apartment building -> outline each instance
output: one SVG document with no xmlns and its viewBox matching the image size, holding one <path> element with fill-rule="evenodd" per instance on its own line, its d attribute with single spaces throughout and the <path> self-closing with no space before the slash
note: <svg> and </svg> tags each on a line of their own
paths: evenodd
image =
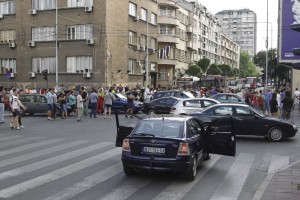
<svg viewBox="0 0 300 200">
<path fill-rule="evenodd" d="M 183 74 L 190 64 L 196 62 L 205 57 L 211 60 L 211 63 L 220 64 L 226 64 L 234 68 L 239 68 L 240 48 L 237 44 L 228 37 L 220 33 L 221 26 L 216 17 L 209 12 L 207 8 L 196 2 L 164 0 L 159 0 L 159 14 L 158 19 L 159 31 L 158 44 L 159 48 L 158 57 L 158 84 L 167 87 L 172 86 L 176 81 Z"/>
<path fill-rule="evenodd" d="M 157 62 L 155 51 L 157 47 L 157 12 L 158 8 L 156 0 L 143 1 L 137 0 L 105 0 L 101 1 L 91 0 L 59 0 L 56 7 L 56 0 L 0 0 L 0 84 L 6 86 L 11 85 L 39 87 L 53 86 L 57 84 L 91 84 L 95 83 L 104 85 L 123 84 L 128 84 L 132 86 L 141 85 L 144 80 L 144 72 L 149 75 L 146 79 L 155 83 L 155 74 Z M 45 69 L 48 73 L 48 81 L 44 80 L 43 75 Z M 7 71 L 11 74 L 10 79 L 6 79 Z"/>
<path fill-rule="evenodd" d="M 217 13 L 216 16 L 219 20 L 222 25 L 221 32 L 230 38 L 234 41 L 241 47 L 241 51 L 244 51 L 249 53 L 249 55 L 253 57 L 256 53 L 257 44 L 257 18 L 256 13 L 248 9 L 240 9 L 238 10 L 224 10 L 220 12 Z"/>
</svg>

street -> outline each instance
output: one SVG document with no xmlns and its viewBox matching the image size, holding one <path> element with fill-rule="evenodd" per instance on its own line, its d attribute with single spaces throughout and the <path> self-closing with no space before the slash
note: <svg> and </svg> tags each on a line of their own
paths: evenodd
<svg viewBox="0 0 300 200">
<path fill-rule="evenodd" d="M 121 199 L 145 200 L 156 199 L 193 199 L 210 200 L 228 199 L 251 200 L 264 179 L 269 174 L 293 162 L 300 160 L 300 138 L 299 133 L 294 137 L 282 142 L 273 143 L 259 137 L 237 137 L 237 152 L 236 157 L 213 155 L 209 161 L 203 162 L 199 168 L 195 181 L 191 182 L 186 181 L 182 175 L 175 175 L 171 173 L 139 173 L 132 177 L 127 177 L 123 172 L 121 161 L 121 149 L 114 146 L 116 134 L 116 127 L 114 117 L 110 119 L 105 119 L 100 115 L 96 118 L 85 117 L 81 122 L 76 122 L 76 118 L 73 113 L 67 120 L 59 119 L 52 121 L 48 121 L 46 116 L 26 116 L 21 119 L 25 127 L 21 130 L 11 130 L 8 122 L 0 126 L 0 199 L 29 200 L 45 200 L 76 199 L 80 200 Z M 300 118 L 297 110 L 292 115 L 293 121 L 300 128 Z M 11 120 L 7 116 L 6 121 Z"/>
</svg>

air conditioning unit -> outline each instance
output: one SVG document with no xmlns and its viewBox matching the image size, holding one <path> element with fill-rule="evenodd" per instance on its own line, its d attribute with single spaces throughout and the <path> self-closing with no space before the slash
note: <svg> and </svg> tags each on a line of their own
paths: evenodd
<svg viewBox="0 0 300 200">
<path fill-rule="evenodd" d="M 29 47 L 35 47 L 35 42 L 33 41 L 29 41 L 28 44 Z"/>
<path fill-rule="evenodd" d="M 135 21 L 139 21 L 140 17 L 139 16 L 135 16 Z"/>
<path fill-rule="evenodd" d="M 37 75 L 33 72 L 29 72 L 28 75 L 28 77 L 33 78 Z"/>
<path fill-rule="evenodd" d="M 91 78 L 91 72 L 85 72 L 84 74 L 83 72 L 83 77 L 86 78 Z"/>
<path fill-rule="evenodd" d="M 0 19 L 3 19 L 4 16 L 1 14 L 0 15 Z"/>
<path fill-rule="evenodd" d="M 147 50 L 146 49 L 146 47 L 145 46 L 141 46 L 140 50 L 143 51 Z"/>
<path fill-rule="evenodd" d="M 90 12 L 94 9 L 93 8 L 92 6 L 89 6 L 85 7 L 85 9 L 86 12 Z"/>
<path fill-rule="evenodd" d="M 148 53 L 152 54 L 155 53 L 155 49 L 151 48 L 149 48 L 148 51 Z"/>
<path fill-rule="evenodd" d="M 16 75 L 14 73 L 10 73 L 10 77 L 13 78 L 15 78 Z"/>
<path fill-rule="evenodd" d="M 30 9 L 29 12 L 30 15 L 36 15 L 37 13 L 36 9 Z"/>
<path fill-rule="evenodd" d="M 136 45 L 136 50 L 139 51 L 141 47 L 139 46 L 141 45 Z"/>
<path fill-rule="evenodd" d="M 86 42 L 86 44 L 91 45 L 95 44 L 94 43 L 94 39 L 87 39 Z"/>
<path fill-rule="evenodd" d="M 16 47 L 16 43 L 14 42 L 9 42 L 9 47 L 11 48 L 15 48 Z"/>
</svg>

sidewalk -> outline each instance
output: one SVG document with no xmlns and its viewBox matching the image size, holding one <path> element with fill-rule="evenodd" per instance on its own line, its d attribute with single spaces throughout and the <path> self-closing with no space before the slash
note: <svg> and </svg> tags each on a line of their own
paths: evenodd
<svg viewBox="0 0 300 200">
<path fill-rule="evenodd" d="M 300 160 L 283 167 L 275 172 L 268 175 L 258 189 L 252 200 L 300 200 Z M 292 113 L 291 117 L 291 121 L 295 122 L 299 129 L 297 134 L 300 134 L 300 129 L 299 125 L 300 121 L 300 115 L 298 109 L 294 109 L 294 113 Z"/>
</svg>

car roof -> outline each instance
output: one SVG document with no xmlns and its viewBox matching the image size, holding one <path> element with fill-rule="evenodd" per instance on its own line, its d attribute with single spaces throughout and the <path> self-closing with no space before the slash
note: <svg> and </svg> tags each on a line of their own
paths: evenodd
<svg viewBox="0 0 300 200">
<path fill-rule="evenodd" d="M 216 102 L 220 103 L 218 100 L 210 98 L 184 98 L 186 99 L 180 98 L 179 101 L 195 100 L 207 100 Z"/>
<path fill-rule="evenodd" d="M 188 120 L 189 119 L 194 117 L 188 116 L 177 116 L 175 117 L 163 117 L 151 118 L 147 118 L 142 121 L 161 121 L 159 120 L 174 121 L 183 122 Z"/>
<path fill-rule="evenodd" d="M 208 107 L 209 108 L 217 106 L 234 106 L 247 107 L 251 107 L 247 104 L 243 104 L 235 103 L 223 103 L 219 104 L 211 105 L 212 106 Z"/>
</svg>

